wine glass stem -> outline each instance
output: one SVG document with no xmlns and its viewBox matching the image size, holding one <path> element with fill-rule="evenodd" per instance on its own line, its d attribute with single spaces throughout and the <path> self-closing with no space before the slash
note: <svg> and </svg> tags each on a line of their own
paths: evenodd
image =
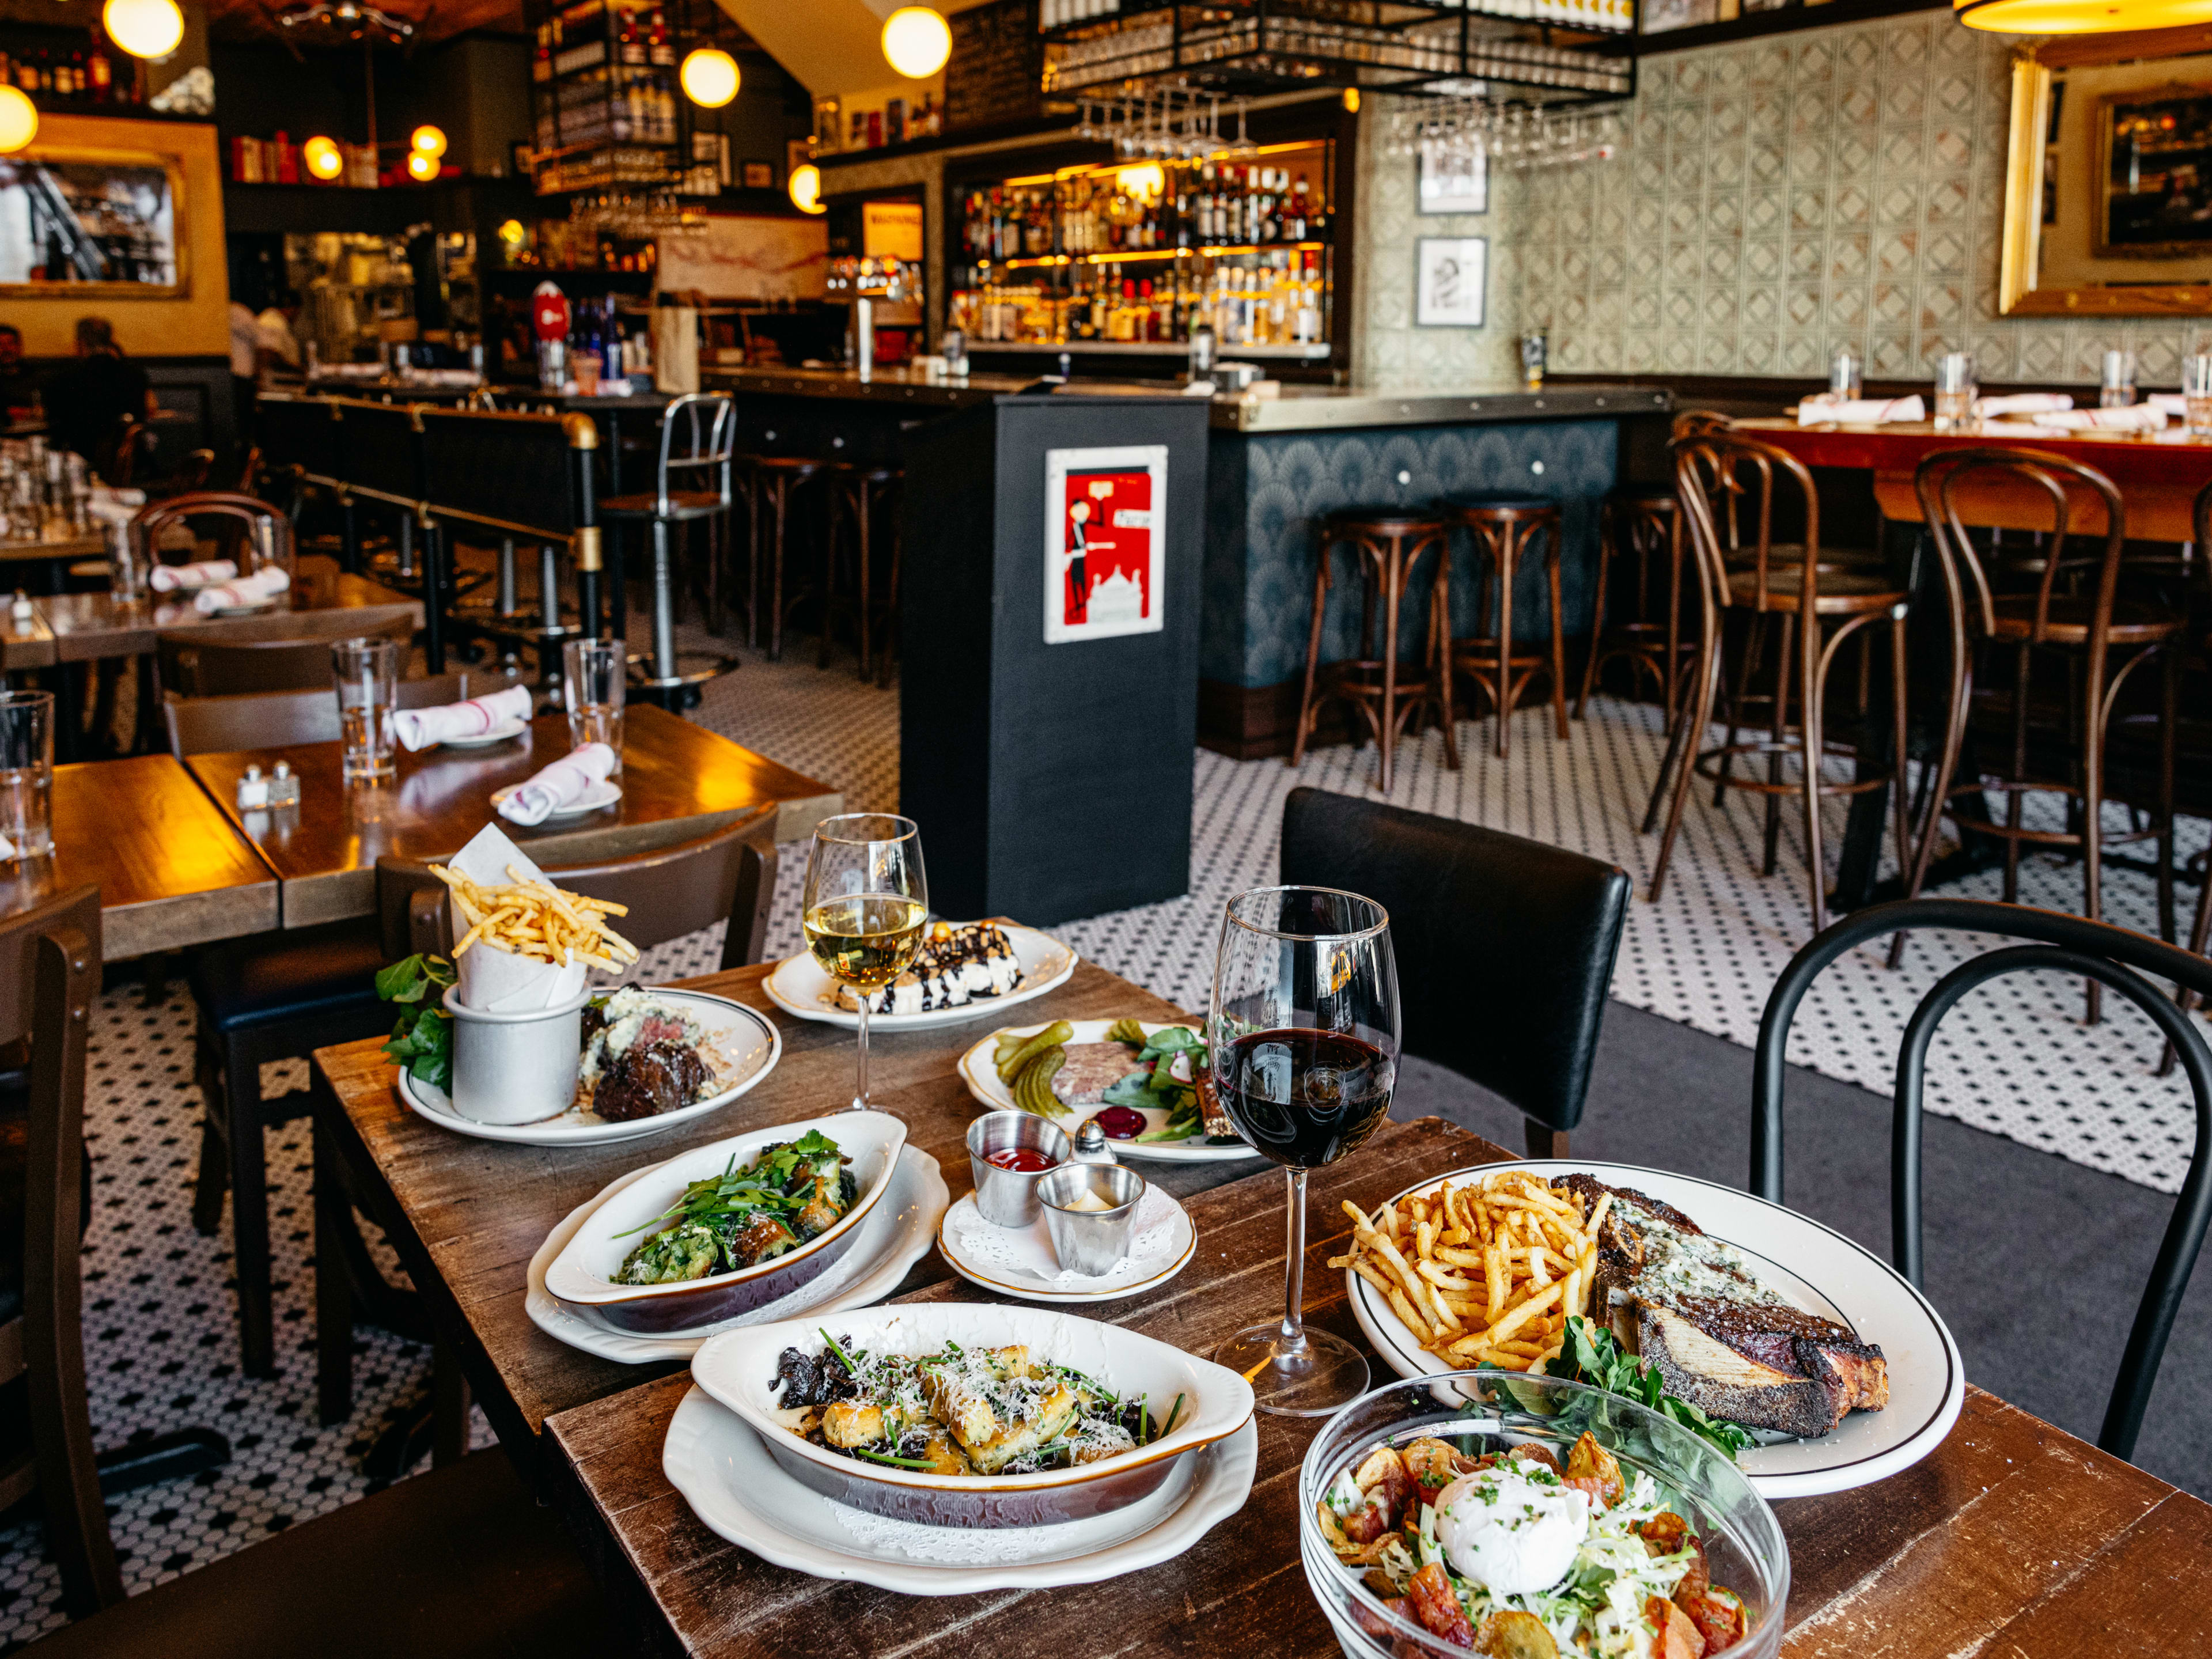
<svg viewBox="0 0 2212 1659">
<path fill-rule="evenodd" d="M 1306 1346 L 1302 1320 L 1304 1261 L 1305 1241 L 1307 1170 L 1291 1167 L 1285 1171 L 1288 1180 L 1288 1210 L 1286 1224 L 1286 1287 L 1285 1312 L 1280 1331 L 1280 1346 L 1285 1351 L 1297 1352 Z"/>
<path fill-rule="evenodd" d="M 868 1073 L 870 1004 L 875 993 L 872 989 L 866 989 L 861 994 L 858 1015 L 856 1093 L 852 1109 L 863 1110 L 869 1108 L 869 1079 Z"/>
</svg>

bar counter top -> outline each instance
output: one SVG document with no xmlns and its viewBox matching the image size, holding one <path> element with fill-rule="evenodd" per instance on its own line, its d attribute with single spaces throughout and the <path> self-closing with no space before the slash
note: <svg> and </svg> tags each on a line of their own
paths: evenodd
<svg viewBox="0 0 2212 1659">
<path fill-rule="evenodd" d="M 1218 430 L 1267 433 L 1576 418 L 1668 412 L 1673 406 L 1672 392 L 1659 387 L 1583 384 L 1529 392 L 1516 383 L 1504 382 L 1450 389 L 1283 385 L 1277 396 L 1218 395 L 1211 400 L 1211 425 Z M 905 368 L 880 369 L 866 381 L 842 368 L 702 368 L 702 382 L 714 389 L 944 410 L 966 407 L 1035 385 L 1036 377 L 974 373 L 961 380 L 930 380 Z M 1178 391 L 1176 382 L 1077 379 L 1069 382 L 1069 391 L 1086 395 L 1161 395 Z"/>
</svg>

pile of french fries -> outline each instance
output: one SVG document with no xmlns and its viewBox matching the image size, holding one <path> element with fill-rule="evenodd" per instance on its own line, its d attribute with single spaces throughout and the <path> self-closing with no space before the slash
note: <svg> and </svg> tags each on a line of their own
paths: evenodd
<svg viewBox="0 0 2212 1659">
<path fill-rule="evenodd" d="M 480 941 L 499 950 L 566 967 L 573 957 L 611 971 L 637 960 L 638 949 L 605 924 L 607 915 L 626 915 L 627 906 L 561 890 L 541 879 L 531 879 L 519 865 L 507 866 L 508 884 L 485 885 L 447 867 L 432 864 L 429 871 L 447 886 L 468 927 L 452 953 L 457 960 Z"/>
<path fill-rule="evenodd" d="M 1350 1253 L 1330 1259 L 1331 1267 L 1349 1267 L 1376 1288 L 1427 1351 L 1454 1370 L 1492 1364 L 1504 1370 L 1528 1370 L 1560 1353 L 1569 1316 L 1586 1314 L 1597 1261 L 1599 1231 L 1612 1201 L 1605 1194 L 1586 1215 L 1579 1194 L 1553 1188 L 1534 1171 L 1507 1170 L 1387 1203 L 1371 1218 L 1348 1200 L 1343 1205 L 1356 1233 Z"/>
</svg>

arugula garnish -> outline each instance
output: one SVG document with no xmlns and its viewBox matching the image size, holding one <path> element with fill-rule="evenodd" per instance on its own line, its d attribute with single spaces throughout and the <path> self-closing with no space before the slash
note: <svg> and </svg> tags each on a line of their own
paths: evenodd
<svg viewBox="0 0 2212 1659">
<path fill-rule="evenodd" d="M 798 1139 L 768 1148 L 754 1163 L 740 1172 L 733 1152 L 721 1174 L 690 1182 L 671 1208 L 619 1237 L 627 1237 L 680 1216 L 688 1222 L 714 1227 L 738 1221 L 750 1214 L 765 1211 L 782 1216 L 797 1212 L 812 1200 L 816 1167 L 825 1159 L 834 1164 L 842 1156 L 836 1144 L 817 1130 L 811 1130 Z"/>
<path fill-rule="evenodd" d="M 423 1083 L 441 1088 L 450 1088 L 452 1067 L 452 1020 L 438 1003 L 445 988 L 455 982 L 455 969 L 442 956 L 416 954 L 386 965 L 374 978 L 379 999 L 402 1006 L 400 1014 L 382 1050 L 387 1058 Z"/>
<path fill-rule="evenodd" d="M 1665 1391 L 1658 1369 L 1623 1351 L 1613 1334 L 1580 1315 L 1568 1317 L 1562 1352 L 1546 1364 L 1540 1374 L 1595 1386 L 1638 1402 L 1668 1417 L 1702 1437 L 1730 1457 L 1754 1443 L 1750 1432 L 1735 1423 L 1708 1415 L 1702 1409 Z"/>
</svg>

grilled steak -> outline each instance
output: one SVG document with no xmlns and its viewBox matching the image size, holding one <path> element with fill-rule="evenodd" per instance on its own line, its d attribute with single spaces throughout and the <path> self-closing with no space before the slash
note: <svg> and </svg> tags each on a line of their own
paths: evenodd
<svg viewBox="0 0 2212 1659">
<path fill-rule="evenodd" d="M 611 1121 L 634 1120 L 675 1109 L 693 1103 L 709 1078 L 708 1070 L 691 1046 L 657 1039 L 635 1042 L 623 1051 L 598 1083 L 592 1108 L 600 1118 Z"/>
<path fill-rule="evenodd" d="M 1553 1183 L 1578 1194 L 1588 1206 L 1608 1193 L 1613 1200 L 1600 1232 L 1594 1298 L 1623 1346 L 1656 1366 L 1668 1391 L 1712 1414 L 1749 1426 L 1810 1437 L 1827 1433 L 1852 1409 L 1882 1409 L 1887 1400 L 1887 1362 L 1879 1346 L 1861 1343 L 1850 1328 L 1796 1307 L 1756 1281 L 1741 1254 L 1707 1235 L 1682 1212 L 1632 1189 L 1611 1188 L 1588 1176 L 1575 1175 Z"/>
</svg>

